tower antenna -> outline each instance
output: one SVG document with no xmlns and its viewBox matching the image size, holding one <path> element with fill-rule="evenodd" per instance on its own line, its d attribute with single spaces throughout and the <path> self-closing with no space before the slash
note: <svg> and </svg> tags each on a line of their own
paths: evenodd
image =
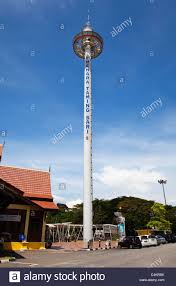
<svg viewBox="0 0 176 286">
<path fill-rule="evenodd" d="M 49 165 L 49 173 L 51 173 L 51 165 Z"/>
<path fill-rule="evenodd" d="M 90 25 L 90 10 L 88 8 L 88 18 L 87 25 Z"/>
</svg>

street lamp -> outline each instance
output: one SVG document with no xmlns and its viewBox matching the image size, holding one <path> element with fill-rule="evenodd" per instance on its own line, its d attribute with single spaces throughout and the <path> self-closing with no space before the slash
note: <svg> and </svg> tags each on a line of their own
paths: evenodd
<svg viewBox="0 0 176 286">
<path fill-rule="evenodd" d="M 165 193 L 164 184 L 168 183 L 167 182 L 167 180 L 160 179 L 159 181 L 158 179 L 158 183 L 162 185 L 164 198 L 165 204 L 166 205 L 167 204 L 166 201 L 166 197 Z"/>
</svg>

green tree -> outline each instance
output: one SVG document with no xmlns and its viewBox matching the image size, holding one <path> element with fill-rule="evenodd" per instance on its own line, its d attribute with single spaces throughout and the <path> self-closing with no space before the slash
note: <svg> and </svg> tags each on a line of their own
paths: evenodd
<svg viewBox="0 0 176 286">
<path fill-rule="evenodd" d="M 105 224 L 112 223 L 112 222 L 114 215 L 114 214 L 111 202 L 110 200 L 101 200 L 95 199 L 93 202 L 93 223 L 96 224 Z"/>
<path fill-rule="evenodd" d="M 171 228 L 172 232 L 175 233 L 176 233 L 176 207 L 170 206 L 172 205 L 167 205 L 166 208 L 166 219 L 170 221 L 172 223 Z"/>
<path fill-rule="evenodd" d="M 153 203 L 155 204 L 151 207 L 152 215 L 152 216 L 150 220 L 147 224 L 148 227 L 157 229 L 158 230 L 170 230 L 171 228 L 171 224 L 166 218 L 166 211 L 165 206 L 159 203 Z"/>
<path fill-rule="evenodd" d="M 167 221 L 171 222 L 171 227 L 172 231 L 176 233 L 176 207 L 171 206 L 167 206 L 164 209 L 164 216 L 163 213 L 163 206 L 159 207 L 160 208 L 154 207 L 152 211 L 151 209 L 154 205 L 154 201 L 151 201 L 134 197 L 127 197 L 123 196 L 109 200 L 98 199 L 94 199 L 93 204 L 93 220 L 94 224 L 115 224 L 117 223 L 114 216 L 114 212 L 121 211 L 124 216 L 126 220 L 126 231 L 127 235 L 131 235 L 135 233 L 135 230 L 140 229 L 146 229 L 149 222 L 153 221 L 148 227 L 153 227 L 154 225 L 158 228 L 164 228 L 168 229 L 170 226 Z M 71 222 L 75 224 L 83 224 L 83 204 L 78 204 L 72 208 L 64 210 L 59 208 L 58 211 L 48 213 L 47 219 L 47 223 L 54 223 Z"/>
<path fill-rule="evenodd" d="M 126 227 L 126 234 L 129 235 L 134 235 L 137 229 L 145 229 L 146 225 L 150 218 L 151 206 L 152 206 L 154 202 L 153 201 L 149 201 L 142 199 L 134 197 L 121 197 L 117 205 L 117 210 L 122 212 L 122 215 L 126 216 L 125 217 Z"/>
</svg>

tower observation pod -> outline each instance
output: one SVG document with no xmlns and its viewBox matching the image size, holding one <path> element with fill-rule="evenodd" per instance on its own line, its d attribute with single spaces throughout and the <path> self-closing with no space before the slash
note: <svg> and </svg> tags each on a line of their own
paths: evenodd
<svg viewBox="0 0 176 286">
<path fill-rule="evenodd" d="M 73 47 L 74 51 L 78 57 L 83 58 L 85 63 L 84 72 L 84 190 L 83 213 L 83 236 L 86 247 L 93 239 L 93 214 L 92 210 L 93 190 L 92 167 L 92 85 L 91 83 L 92 79 L 91 64 L 91 60 L 99 56 L 103 49 L 103 40 L 100 35 L 94 32 L 88 19 L 88 21 L 86 25 L 81 32 L 74 37 L 73 42 Z"/>
</svg>

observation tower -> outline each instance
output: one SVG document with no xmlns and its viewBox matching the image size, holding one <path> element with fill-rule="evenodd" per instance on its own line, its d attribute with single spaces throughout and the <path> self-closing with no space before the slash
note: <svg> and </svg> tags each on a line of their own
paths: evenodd
<svg viewBox="0 0 176 286">
<path fill-rule="evenodd" d="M 92 210 L 93 190 L 92 167 L 92 82 L 91 61 L 100 55 L 103 49 L 103 40 L 100 35 L 93 30 L 90 23 L 89 16 L 88 17 L 88 21 L 82 31 L 76 35 L 73 39 L 73 49 L 76 55 L 84 60 L 85 65 L 84 70 L 84 188 L 83 211 L 83 234 L 84 242 L 88 245 L 93 239 L 93 214 Z"/>
</svg>

